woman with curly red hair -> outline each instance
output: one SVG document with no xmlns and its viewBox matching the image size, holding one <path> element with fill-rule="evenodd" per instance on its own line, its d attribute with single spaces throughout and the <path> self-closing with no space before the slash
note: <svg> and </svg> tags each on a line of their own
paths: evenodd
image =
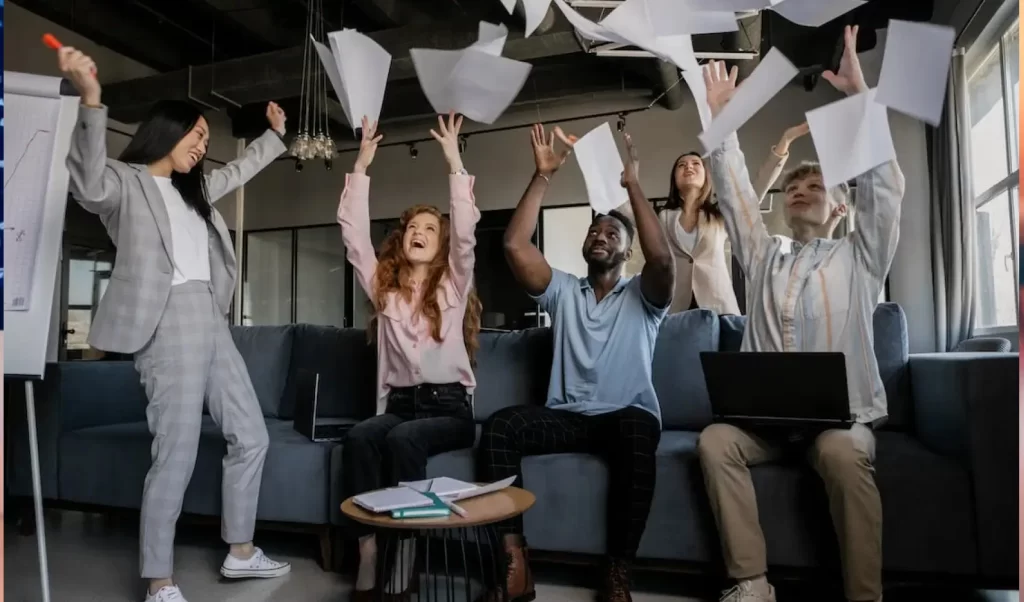
<svg viewBox="0 0 1024 602">
<path fill-rule="evenodd" d="M 377 415 L 352 428 L 341 447 L 344 498 L 404 482 L 425 479 L 428 456 L 473 446 L 475 435 L 471 395 L 476 383 L 471 361 L 477 346 L 481 308 L 472 286 L 475 261 L 475 227 L 481 216 L 472 195 L 473 178 L 464 170 L 457 141 L 463 118 L 449 114 L 447 122 L 439 116 L 439 131 L 430 131 L 441 146 L 450 169 L 450 219 L 446 219 L 436 207 L 418 204 L 403 212 L 399 228 L 388 236 L 376 257 L 371 241 L 368 196 L 369 178 L 366 174 L 382 136 L 376 134 L 376 125 L 363 118 L 360 151 L 339 203 L 338 218 L 349 260 L 375 311 L 369 330 L 378 347 Z M 372 600 L 376 589 L 376 543 L 371 530 L 356 524 L 350 526 L 359 537 L 360 562 L 353 600 Z M 405 575 L 394 575 L 385 589 L 385 599 L 407 600 L 413 553 L 411 541 L 398 548 L 406 558 L 394 565 L 406 567 Z"/>
</svg>

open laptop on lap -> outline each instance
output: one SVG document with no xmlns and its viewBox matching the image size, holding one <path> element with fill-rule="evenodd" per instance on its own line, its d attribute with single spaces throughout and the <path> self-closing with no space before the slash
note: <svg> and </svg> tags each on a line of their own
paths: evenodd
<svg viewBox="0 0 1024 602">
<path fill-rule="evenodd" d="M 295 415 L 293 427 L 296 431 L 315 442 L 330 442 L 342 440 L 349 429 L 360 421 L 356 419 L 348 418 L 327 418 L 318 416 L 319 386 L 319 374 L 305 370 L 298 370 L 297 375 L 298 380 Z"/>
<path fill-rule="evenodd" d="M 806 434 L 837 428 L 849 428 L 853 423 L 850 409 L 844 355 L 840 352 L 701 352 L 701 361 L 714 421 L 729 423 L 754 431 L 767 431 L 790 435 Z"/>
</svg>

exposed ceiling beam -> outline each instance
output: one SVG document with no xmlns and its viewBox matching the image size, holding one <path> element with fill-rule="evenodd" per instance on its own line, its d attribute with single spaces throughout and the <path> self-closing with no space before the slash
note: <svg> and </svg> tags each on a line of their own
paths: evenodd
<svg viewBox="0 0 1024 602">
<path fill-rule="evenodd" d="M 283 26 L 270 2 L 253 2 L 251 6 L 239 5 L 238 0 L 201 0 L 214 9 L 221 13 L 229 20 L 260 38 L 265 42 L 277 47 L 290 47 L 303 38 L 304 30 L 297 30 L 292 27 Z M 298 8 L 296 3 L 293 8 Z"/>
<path fill-rule="evenodd" d="M 172 98 L 197 100 L 218 107 L 226 108 L 231 104 L 220 101 L 216 95 L 221 95 L 240 105 L 265 102 L 297 96 L 302 83 L 303 47 L 298 47 L 217 63 L 109 85 L 105 88 L 104 99 L 115 118 L 134 123 L 156 101 Z M 478 36 L 477 24 L 442 31 L 437 28 L 405 27 L 367 34 L 394 56 L 389 75 L 389 82 L 415 78 L 415 71 L 408 51 L 412 48 L 458 49 L 472 44 Z M 579 52 L 578 42 L 572 32 L 558 32 L 524 38 L 512 38 L 507 41 L 503 55 L 510 58 L 527 61 Z"/>
<path fill-rule="evenodd" d="M 14 4 L 50 21 L 75 32 L 97 43 L 154 69 L 161 71 L 178 68 L 181 64 L 181 49 L 173 44 L 168 38 L 155 28 L 147 28 L 129 11 L 121 10 L 104 0 L 16 0 Z"/>
<path fill-rule="evenodd" d="M 353 5 L 363 12 L 371 19 L 385 27 L 394 27 L 410 25 L 425 25 L 431 21 L 431 17 L 420 9 L 417 3 L 412 0 L 353 0 Z"/>
</svg>

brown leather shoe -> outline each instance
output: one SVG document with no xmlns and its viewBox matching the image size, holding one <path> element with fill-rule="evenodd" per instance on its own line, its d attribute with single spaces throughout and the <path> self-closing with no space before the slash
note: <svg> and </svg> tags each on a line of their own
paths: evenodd
<svg viewBox="0 0 1024 602">
<path fill-rule="evenodd" d="M 529 566 L 528 553 L 524 538 L 520 535 L 504 535 L 503 542 L 507 565 L 506 582 L 507 602 L 530 602 L 536 599 L 535 587 Z M 492 590 L 484 593 L 477 602 L 503 602 L 500 592 Z"/>
<path fill-rule="evenodd" d="M 630 591 L 630 567 L 628 562 L 620 559 L 610 559 L 608 562 L 607 571 L 602 590 L 597 597 L 600 602 L 632 602 Z"/>
</svg>

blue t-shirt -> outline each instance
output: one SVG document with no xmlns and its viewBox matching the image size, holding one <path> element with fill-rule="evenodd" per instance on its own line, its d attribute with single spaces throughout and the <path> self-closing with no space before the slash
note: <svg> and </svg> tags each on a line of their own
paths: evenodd
<svg viewBox="0 0 1024 602">
<path fill-rule="evenodd" d="M 657 308 L 642 295 L 640 277 L 621 278 L 612 290 L 598 303 L 593 289 L 588 280 L 553 269 L 551 282 L 543 294 L 535 298 L 542 309 L 551 315 L 554 338 L 554 355 L 546 406 L 594 416 L 634 406 L 647 410 L 661 421 L 660 407 L 652 382 L 652 362 L 659 326 L 669 308 Z"/>
</svg>

